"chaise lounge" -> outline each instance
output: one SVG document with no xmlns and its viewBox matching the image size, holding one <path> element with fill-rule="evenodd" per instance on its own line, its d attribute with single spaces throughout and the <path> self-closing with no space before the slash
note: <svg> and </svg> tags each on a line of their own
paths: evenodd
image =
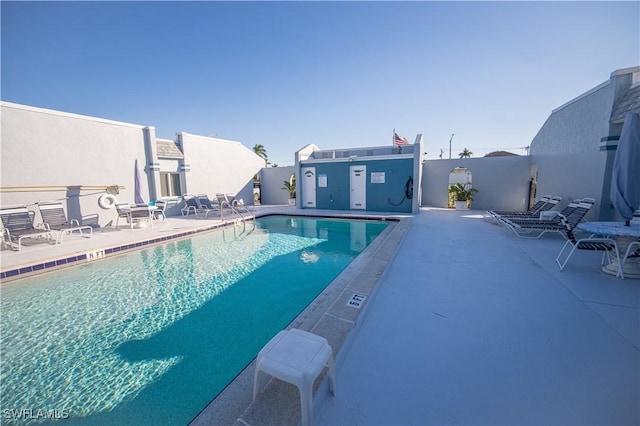
<svg viewBox="0 0 640 426">
<path fill-rule="evenodd" d="M 87 225 L 80 225 L 77 219 L 73 219 L 69 222 L 67 218 L 62 204 L 55 202 L 43 202 L 38 204 L 43 223 L 44 228 L 48 230 L 58 231 L 57 242 L 61 244 L 64 234 L 70 234 L 77 231 L 84 237 L 91 237 L 93 228 Z M 83 231 L 88 231 L 88 235 L 83 234 Z"/>
<path fill-rule="evenodd" d="M 550 220 L 517 220 L 514 218 L 502 218 L 500 221 L 506 228 L 514 232 L 518 237 L 525 238 L 539 238 L 546 233 L 551 232 L 560 234 L 568 240 L 567 230 L 573 230 L 578 223 L 582 220 L 591 207 L 596 201 L 592 198 L 584 198 L 572 202 L 554 217 Z"/>
<path fill-rule="evenodd" d="M 47 242 L 52 243 L 56 243 L 56 238 L 54 238 L 51 230 L 41 229 L 37 229 L 33 224 L 34 218 L 34 214 L 27 209 L 26 205 L 16 205 L 0 208 L 0 215 L 2 222 L 3 245 L 6 244 L 13 250 L 17 246 L 17 252 L 21 250 L 23 239 L 32 238 L 37 239 L 42 238 L 46 238 Z"/>
</svg>

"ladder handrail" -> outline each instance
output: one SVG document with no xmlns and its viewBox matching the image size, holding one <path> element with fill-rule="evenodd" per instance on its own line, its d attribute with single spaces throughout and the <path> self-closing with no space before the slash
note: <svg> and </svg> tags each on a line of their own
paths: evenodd
<svg viewBox="0 0 640 426">
<path fill-rule="evenodd" d="M 255 229 L 255 216 L 247 207 L 242 204 L 241 204 L 236 200 L 234 200 L 231 204 L 231 208 L 233 212 L 237 213 L 242 219 L 243 225 L 243 232 L 245 232 L 246 228 L 246 220 L 247 220 L 240 210 L 241 209 L 245 212 L 250 216 L 253 223 L 253 229 Z"/>
<path fill-rule="evenodd" d="M 227 194 L 216 194 L 220 207 L 221 217 L 224 221 L 224 208 L 226 207 L 230 209 L 233 213 L 238 215 L 242 219 L 243 225 L 243 232 L 247 231 L 246 230 L 246 222 L 249 216 L 253 222 L 253 227 L 255 230 L 255 216 L 247 207 L 242 204 L 237 200 L 230 201 Z M 248 214 L 248 217 L 245 217 L 245 214 Z"/>
</svg>

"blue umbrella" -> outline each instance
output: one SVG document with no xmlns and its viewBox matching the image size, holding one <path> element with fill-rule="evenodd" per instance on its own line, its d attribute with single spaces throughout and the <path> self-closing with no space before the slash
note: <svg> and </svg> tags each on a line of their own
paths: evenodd
<svg viewBox="0 0 640 426">
<path fill-rule="evenodd" d="M 135 162 L 134 179 L 134 196 L 135 204 L 146 204 L 142 196 L 141 181 L 141 175 L 138 164 L 138 160 L 136 158 Z"/>
<path fill-rule="evenodd" d="M 615 208 L 625 220 L 628 227 L 635 211 L 640 208 L 640 115 L 636 113 L 630 112 L 626 116 L 617 149 L 613 167 L 610 198 Z"/>
</svg>

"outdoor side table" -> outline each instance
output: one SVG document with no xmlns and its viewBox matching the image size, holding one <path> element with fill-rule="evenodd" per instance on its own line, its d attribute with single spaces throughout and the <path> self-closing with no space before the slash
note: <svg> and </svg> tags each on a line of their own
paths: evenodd
<svg viewBox="0 0 640 426">
<path fill-rule="evenodd" d="M 283 330 L 272 338 L 258 354 L 256 364 L 254 376 L 253 399 L 258 395 L 258 376 L 261 371 L 281 380 L 295 385 L 299 388 L 301 406 L 302 420 L 302 425 L 310 425 L 312 421 L 312 410 L 313 384 L 326 365 L 329 369 L 330 385 L 331 394 L 334 394 L 335 378 L 332 349 L 325 338 L 297 329 Z"/>
</svg>

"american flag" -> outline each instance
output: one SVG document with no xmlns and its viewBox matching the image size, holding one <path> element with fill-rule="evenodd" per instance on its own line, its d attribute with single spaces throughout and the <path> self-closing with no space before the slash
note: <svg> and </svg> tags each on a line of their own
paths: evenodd
<svg viewBox="0 0 640 426">
<path fill-rule="evenodd" d="M 393 144 L 396 146 L 404 146 L 409 144 L 408 140 L 406 138 L 399 136 L 394 130 L 393 137 Z"/>
</svg>

